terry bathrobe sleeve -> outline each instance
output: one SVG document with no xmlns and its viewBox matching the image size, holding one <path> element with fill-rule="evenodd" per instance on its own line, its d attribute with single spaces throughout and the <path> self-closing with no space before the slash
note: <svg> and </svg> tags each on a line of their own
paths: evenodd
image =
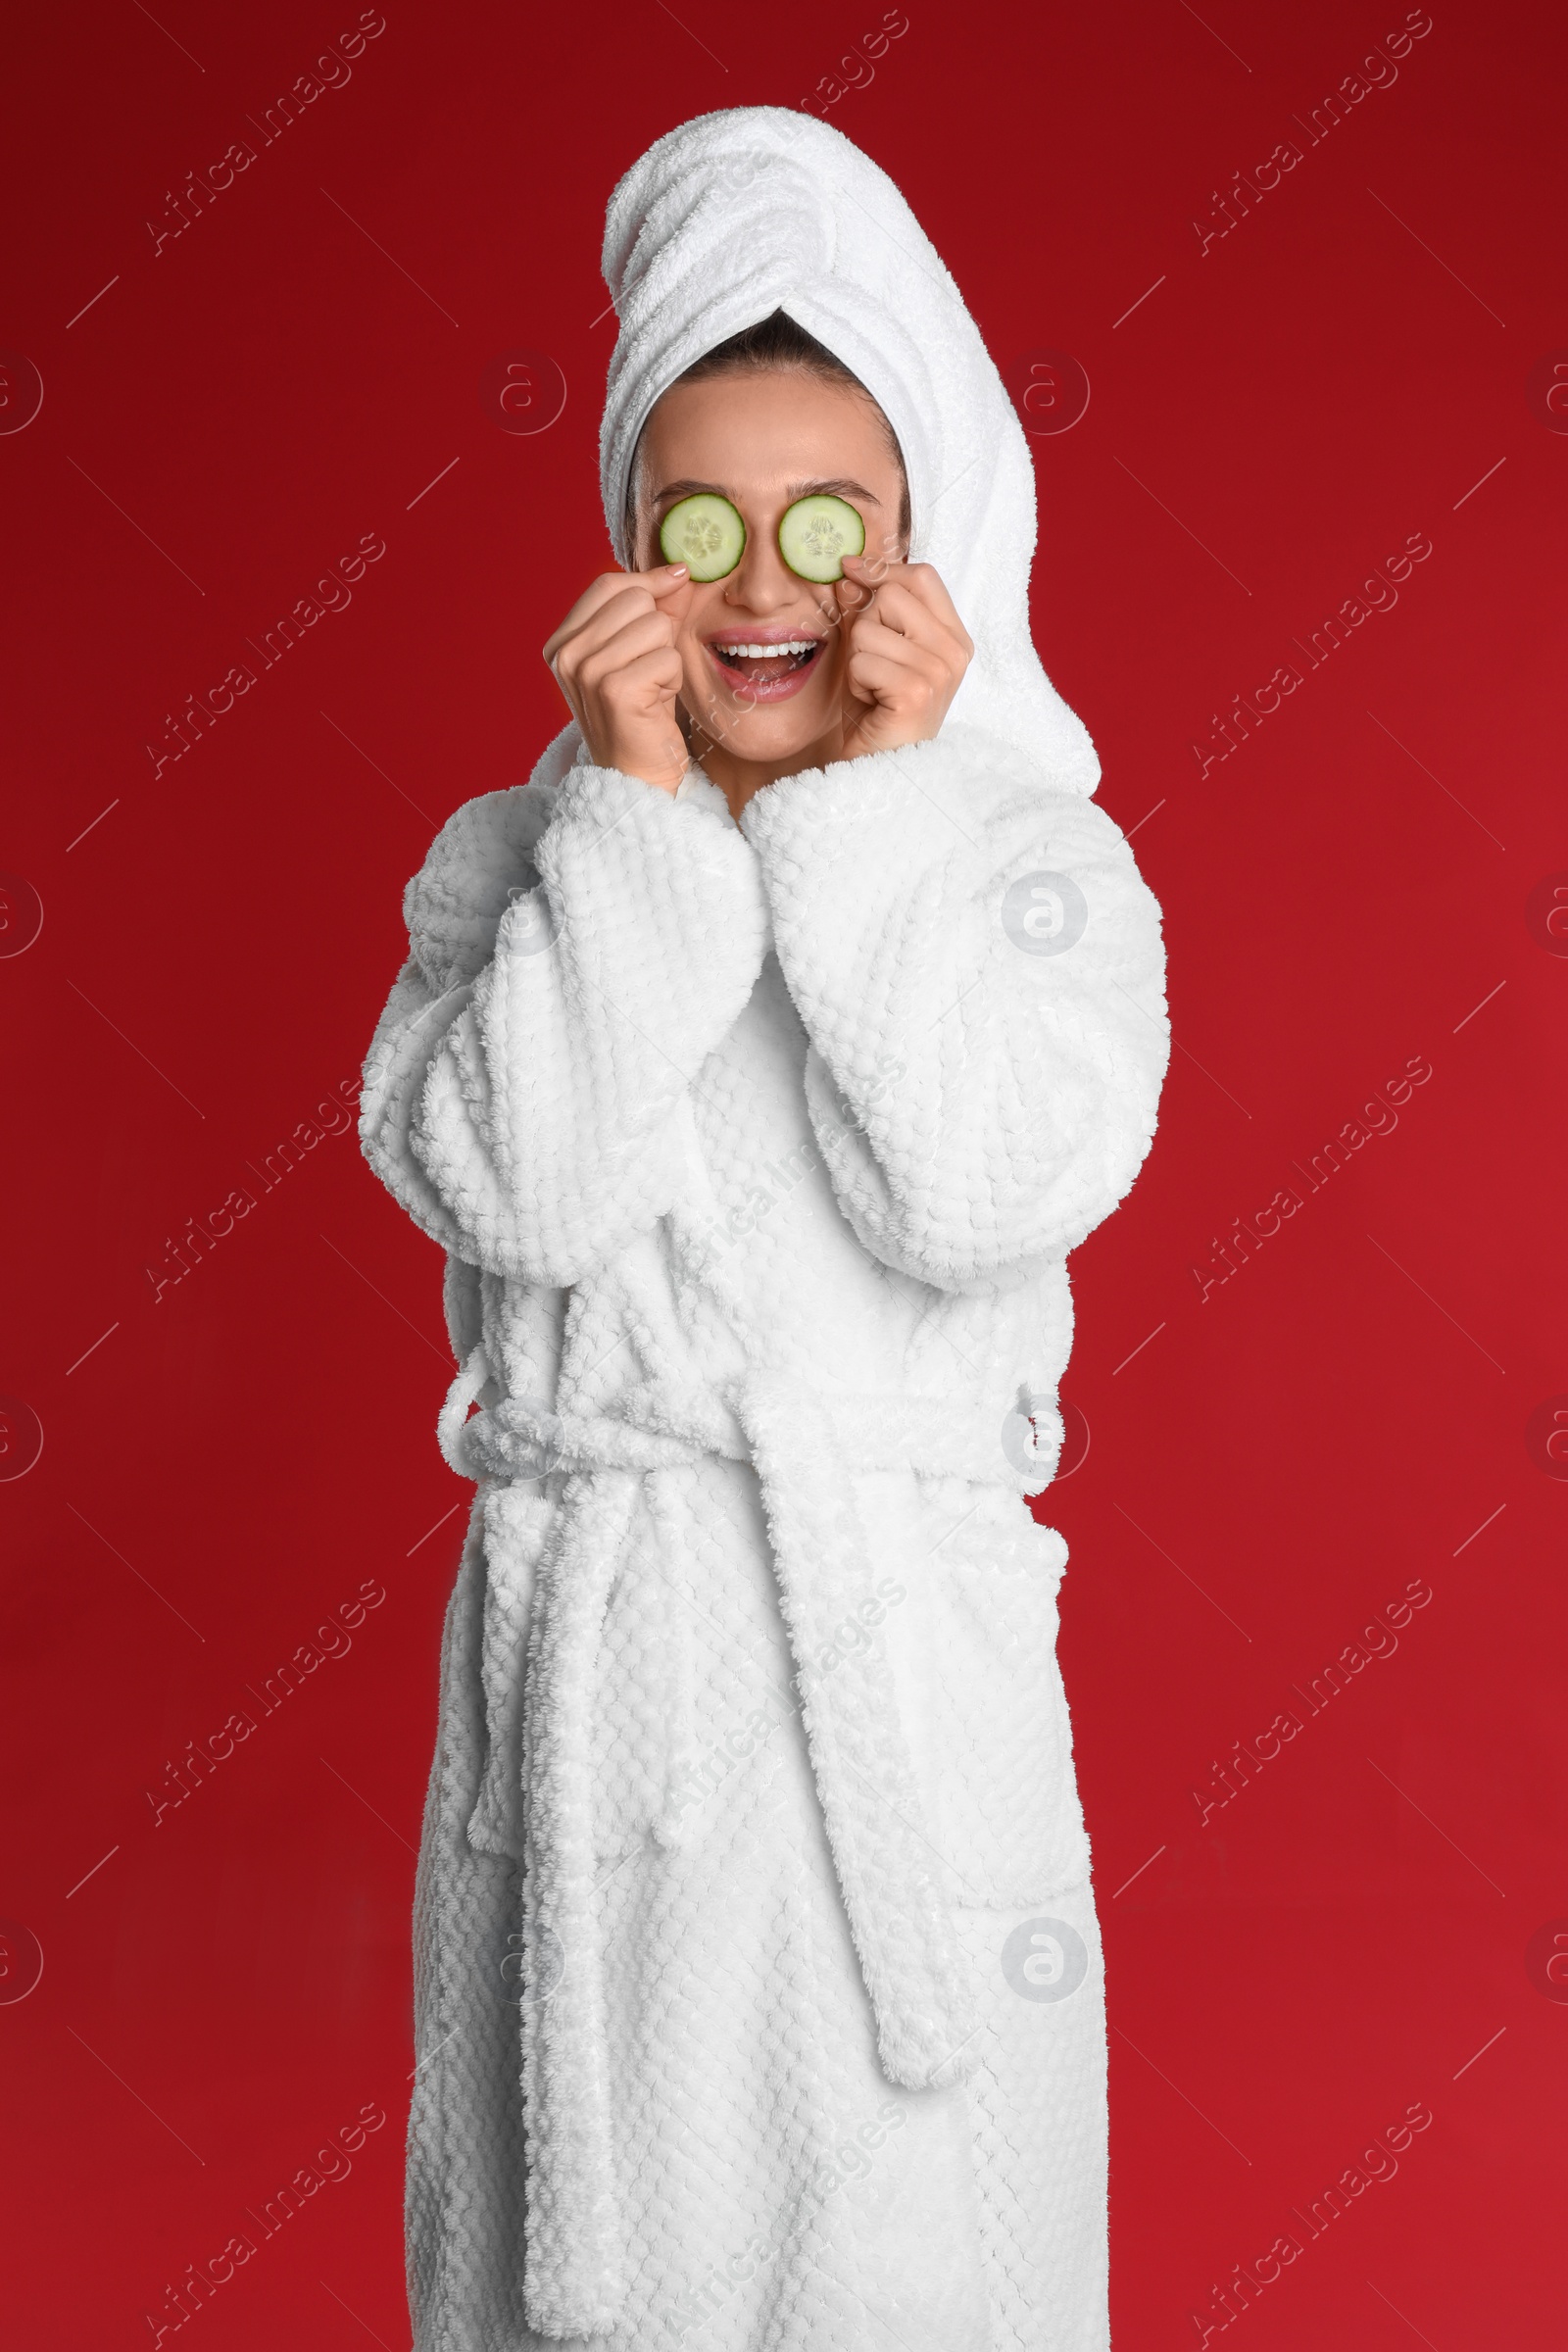
<svg viewBox="0 0 1568 2352">
<path fill-rule="evenodd" d="M 1044 1269 L 1082 1242 L 1126 1195 L 1150 1148 L 1169 1049 L 1160 911 L 1118 826 L 1087 796 L 1050 788 L 1010 748 L 954 726 L 930 742 L 803 772 L 764 789 L 746 808 L 741 826 L 759 852 L 780 965 L 810 1041 L 806 1077 L 808 1112 L 839 1204 L 863 1245 L 885 1264 L 947 1292 L 1011 1287 Z"/>
<path fill-rule="evenodd" d="M 755 858 L 714 791 L 680 799 L 617 771 L 579 764 L 559 784 L 486 795 L 454 814 L 404 897 L 412 950 L 381 1017 L 365 1067 L 360 1135 L 369 1162 L 421 1229 L 458 1256 L 492 1273 L 558 1288 L 573 1283 L 657 1221 L 684 1180 L 687 1087 L 743 1009 L 761 964 L 767 920 Z"/>
</svg>

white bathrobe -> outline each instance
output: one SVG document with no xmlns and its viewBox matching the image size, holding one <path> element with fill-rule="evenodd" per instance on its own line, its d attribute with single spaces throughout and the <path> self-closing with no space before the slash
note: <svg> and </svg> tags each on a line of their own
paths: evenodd
<svg viewBox="0 0 1568 2352">
<path fill-rule="evenodd" d="M 627 2351 L 834 2352 L 902 2341 L 907 2352 L 1102 2352 L 1106 2343 L 1104 2017 L 1089 1861 L 1054 1640 L 1065 1544 L 1028 1513 L 1061 1443 L 1054 1400 L 1072 1336 L 1066 1255 L 1125 1196 L 1150 1147 L 1168 1049 L 1159 914 L 1118 828 L 1093 802 L 1093 751 L 1004 621 L 995 576 L 959 605 L 997 690 L 994 728 L 972 692 L 932 742 L 795 775 L 758 794 L 739 822 L 698 769 L 674 797 L 592 762 L 568 727 L 523 788 L 481 795 L 449 819 L 404 898 L 412 947 L 366 1059 L 361 1138 L 373 1168 L 447 1255 L 446 1309 L 459 1371 L 440 1420 L 443 1449 L 478 1489 L 448 1621 L 416 1909 L 417 2073 L 409 2133 L 408 2266 L 417 2352 L 502 2352 L 567 2341 Z M 676 135 L 682 187 L 729 141 L 800 144 L 798 121 L 765 110 L 710 118 Z M 1019 497 L 1011 416 L 979 453 L 982 503 Z M 618 449 L 668 377 L 662 362 L 607 435 L 606 502 L 613 515 Z M 634 173 L 612 203 L 607 273 L 629 298 L 623 212 Z M 637 170 L 669 178 L 665 141 Z M 917 518 L 937 502 L 912 467 Z"/>
</svg>

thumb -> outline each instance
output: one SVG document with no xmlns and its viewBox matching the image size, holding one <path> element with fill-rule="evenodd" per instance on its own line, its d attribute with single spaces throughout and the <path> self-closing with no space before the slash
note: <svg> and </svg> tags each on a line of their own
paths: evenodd
<svg viewBox="0 0 1568 2352">
<path fill-rule="evenodd" d="M 661 565 L 640 576 L 639 584 L 645 586 L 659 606 L 663 607 L 680 592 L 690 590 L 691 584 L 688 566 L 682 564 Z"/>
<path fill-rule="evenodd" d="M 873 584 L 867 581 L 857 581 L 846 572 L 832 585 L 839 614 L 844 617 L 852 617 L 869 609 L 873 599 Z"/>
</svg>

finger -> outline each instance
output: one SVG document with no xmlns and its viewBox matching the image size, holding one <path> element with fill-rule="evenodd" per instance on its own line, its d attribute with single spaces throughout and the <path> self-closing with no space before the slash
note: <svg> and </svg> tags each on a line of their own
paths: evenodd
<svg viewBox="0 0 1568 2352">
<path fill-rule="evenodd" d="M 841 566 L 845 576 L 872 591 L 885 580 L 906 568 L 901 559 L 886 552 L 874 555 L 866 551 L 858 556 L 844 556 Z"/>
<path fill-rule="evenodd" d="M 948 664 L 926 649 L 915 646 L 912 641 L 889 634 L 853 647 L 845 674 L 859 681 L 874 677 L 893 687 L 908 684 L 940 683 L 951 688 L 952 672 Z"/>
<path fill-rule="evenodd" d="M 846 667 L 846 679 L 858 701 L 872 701 L 899 708 L 917 708 L 934 698 L 950 696 L 952 688 L 951 671 L 931 656 L 909 646 L 907 641 L 891 638 L 874 649 L 856 650 Z"/>
<path fill-rule="evenodd" d="M 845 561 L 854 563 L 864 572 L 879 571 L 878 593 L 896 593 L 897 599 L 913 598 L 915 607 L 928 612 L 939 625 L 946 627 L 972 656 L 973 646 L 943 580 L 933 565 L 926 564 L 905 564 L 873 565 L 863 557 Z"/>
<path fill-rule="evenodd" d="M 852 666 L 847 666 L 844 675 L 844 699 L 847 710 L 852 708 L 860 712 L 875 707 L 881 699 L 873 687 L 860 681 Z"/>
<path fill-rule="evenodd" d="M 889 582 L 878 589 L 872 609 L 853 625 L 863 630 L 877 629 L 899 636 L 955 660 L 962 654 L 958 638 L 913 594 L 899 583 Z"/>
<path fill-rule="evenodd" d="M 872 594 L 888 581 L 899 577 L 906 567 L 896 556 L 863 553 L 858 557 L 846 557 L 841 561 L 845 577 L 867 594 Z"/>
<path fill-rule="evenodd" d="M 636 575 L 658 601 L 662 602 L 692 586 L 688 566 L 683 564 L 664 564 L 646 573 Z"/>
<path fill-rule="evenodd" d="M 833 584 L 831 593 L 834 600 L 829 615 L 835 621 L 850 617 L 867 609 L 873 600 L 874 582 L 852 577 L 847 573 Z"/>
<path fill-rule="evenodd" d="M 649 571 L 613 571 L 599 575 L 576 601 L 543 647 L 543 658 L 551 666 L 564 644 L 591 620 L 605 605 L 628 591 L 659 599 L 672 595 L 678 589 L 689 585 L 686 565 L 663 565 Z"/>
<path fill-rule="evenodd" d="M 670 646 L 648 651 L 629 662 L 617 674 L 616 683 L 621 691 L 617 698 L 632 706 L 652 709 L 657 703 L 674 695 L 682 684 L 683 670 L 678 654 Z"/>
<path fill-rule="evenodd" d="M 968 666 L 969 651 L 920 608 L 914 619 L 906 612 L 884 612 L 881 595 L 873 611 L 850 624 L 851 658 L 858 649 L 913 666 L 928 666 L 945 678 L 950 694 L 956 691 Z"/>
<path fill-rule="evenodd" d="M 923 592 L 908 575 L 890 579 L 879 588 L 875 602 L 875 615 L 882 625 L 943 654 L 961 668 L 972 655 L 973 647 L 944 593 L 940 601 Z"/>
<path fill-rule="evenodd" d="M 547 642 L 544 651 L 546 660 L 551 661 L 562 644 L 578 630 L 605 602 L 623 591 L 630 582 L 631 575 L 616 570 L 597 576 L 574 602 Z"/>
<path fill-rule="evenodd" d="M 626 623 L 570 664 L 570 674 L 580 691 L 602 692 L 632 662 L 647 653 L 668 651 L 673 655 L 674 627 L 667 615 L 654 611 L 633 615 Z"/>
<path fill-rule="evenodd" d="M 936 568 L 926 563 L 905 566 L 900 584 L 919 600 L 957 640 L 964 649 L 966 657 L 973 655 L 973 643 L 946 586 Z"/>
<path fill-rule="evenodd" d="M 692 587 L 688 566 L 683 564 L 663 564 L 646 570 L 629 572 L 621 576 L 624 580 L 655 599 L 656 604 L 665 605 Z"/>
<path fill-rule="evenodd" d="M 664 566 L 655 573 L 621 575 L 622 594 L 610 596 L 588 618 L 581 633 L 597 646 L 625 624 L 629 612 L 648 612 L 650 597 L 653 611 L 671 627 L 683 616 L 692 593 L 685 566 Z"/>
<path fill-rule="evenodd" d="M 897 582 L 903 567 L 885 560 L 862 558 L 845 559 L 844 577 L 833 585 L 837 603 L 836 619 L 853 620 L 858 615 L 875 612 L 885 586 Z M 858 567 L 853 573 L 847 567 L 852 564 Z"/>
<path fill-rule="evenodd" d="M 547 665 L 554 669 L 563 651 L 591 621 L 595 613 L 608 601 L 620 592 L 622 582 L 618 575 L 608 581 L 598 580 L 577 600 L 542 646 L 541 655 Z"/>
<path fill-rule="evenodd" d="M 579 627 L 559 644 L 553 666 L 567 675 L 578 674 L 586 661 L 613 639 L 622 629 L 640 620 L 656 622 L 668 633 L 674 626 L 668 614 L 661 612 L 644 588 L 634 587 L 613 595 L 597 607 Z"/>
</svg>

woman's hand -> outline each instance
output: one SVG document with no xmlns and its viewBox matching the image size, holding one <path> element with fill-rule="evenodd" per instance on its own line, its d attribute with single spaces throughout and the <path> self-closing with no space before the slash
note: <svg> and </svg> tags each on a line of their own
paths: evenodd
<svg viewBox="0 0 1568 2352">
<path fill-rule="evenodd" d="M 973 645 L 937 572 L 928 564 L 875 564 L 863 557 L 844 559 L 845 578 L 834 586 L 849 640 L 842 743 L 836 758 L 843 760 L 930 739 L 937 734 L 974 652 Z"/>
<path fill-rule="evenodd" d="M 687 747 L 676 717 L 676 698 L 684 675 L 676 645 L 676 624 L 692 592 L 685 565 L 664 564 L 645 572 L 610 572 L 594 580 L 542 649 L 596 764 L 625 772 L 673 795 L 688 768 Z"/>
</svg>

